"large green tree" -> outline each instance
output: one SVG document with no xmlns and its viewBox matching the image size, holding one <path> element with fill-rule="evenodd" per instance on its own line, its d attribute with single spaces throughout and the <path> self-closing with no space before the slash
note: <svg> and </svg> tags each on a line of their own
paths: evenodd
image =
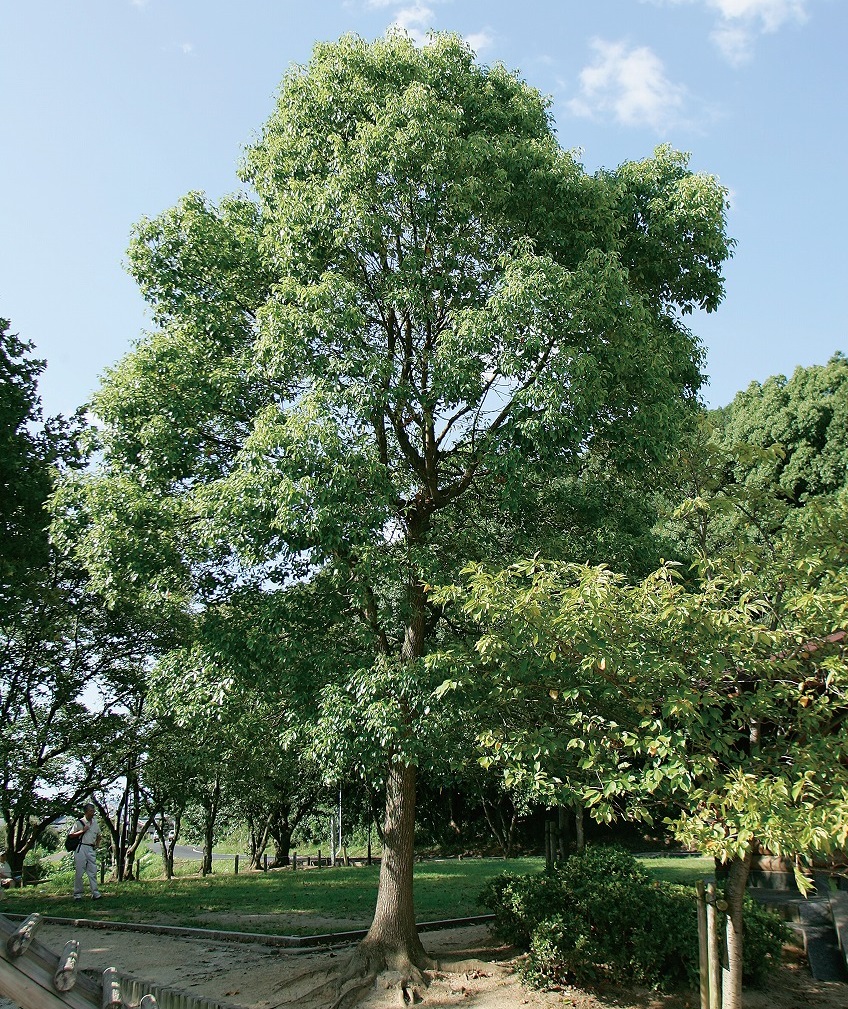
<svg viewBox="0 0 848 1009">
<path fill-rule="evenodd" d="M 307 710 L 326 751 L 354 754 L 386 787 L 380 891 L 373 923 L 356 959 L 354 974 L 392 967 L 407 978 L 429 963 L 416 933 L 412 886 L 416 770 L 445 749 L 451 714 L 431 696 L 437 681 L 423 659 L 445 628 L 444 613 L 428 601 L 427 584 L 455 573 L 469 546 L 485 556 L 488 511 L 507 513 L 522 499 L 525 474 L 562 473 L 591 451 L 611 467 L 648 472 L 672 442 L 699 386 L 700 345 L 682 321 L 694 308 L 715 309 L 723 296 L 722 265 L 728 254 L 724 191 L 713 178 L 689 171 L 686 156 L 661 147 L 653 157 L 590 175 L 557 143 L 544 97 L 502 66 L 482 67 L 456 35 L 436 35 L 421 49 L 401 34 L 369 44 L 355 37 L 316 46 L 309 64 L 288 71 L 274 113 L 243 161 L 242 179 L 254 192 L 213 204 L 196 193 L 138 228 L 130 252 L 131 269 L 151 307 L 157 328 L 109 376 L 94 405 L 103 423 L 103 470 L 82 489 L 97 526 L 81 547 L 101 561 L 105 588 L 203 608 L 253 592 L 254 622 L 236 663 L 217 638 L 205 642 L 226 668 L 245 667 L 249 655 Z"/>
<path fill-rule="evenodd" d="M 816 500 L 832 498 L 848 484 L 848 360 L 838 352 L 823 366 L 798 367 L 790 379 L 780 375 L 750 385 L 726 407 L 704 413 L 684 446 L 678 450 L 665 493 L 667 519 L 659 527 L 671 540 L 664 555 L 690 559 L 736 553 L 743 546 L 752 553 L 773 554 L 783 530 L 797 512 Z"/>
<path fill-rule="evenodd" d="M 794 509 L 821 495 L 831 495 L 848 486 L 848 358 L 838 352 L 824 365 L 797 368 L 790 379 L 781 375 L 773 376 L 763 383 L 752 383 L 726 407 L 715 412 L 718 440 L 730 452 L 736 451 L 737 456 L 725 479 L 771 494 Z M 739 456 L 740 446 L 759 451 Z"/>
</svg>

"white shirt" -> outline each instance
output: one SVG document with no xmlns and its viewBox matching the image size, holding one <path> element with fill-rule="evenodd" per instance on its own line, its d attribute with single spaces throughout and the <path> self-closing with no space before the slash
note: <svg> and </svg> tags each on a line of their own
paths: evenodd
<svg viewBox="0 0 848 1009">
<path fill-rule="evenodd" d="M 74 832 L 78 832 L 81 828 L 84 831 L 80 839 L 80 844 L 84 844 L 94 846 L 101 833 L 101 829 L 95 817 L 89 822 L 83 817 L 76 822 Z"/>
</svg>

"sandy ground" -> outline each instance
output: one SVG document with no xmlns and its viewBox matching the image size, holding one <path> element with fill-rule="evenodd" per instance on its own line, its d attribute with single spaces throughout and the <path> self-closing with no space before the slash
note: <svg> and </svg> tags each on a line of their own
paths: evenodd
<svg viewBox="0 0 848 1009">
<path fill-rule="evenodd" d="M 244 1009 L 324 1009 L 333 1003 L 334 978 L 349 956 L 350 948 L 314 951 L 292 951 L 257 945 L 45 925 L 39 934 L 40 940 L 58 951 L 70 937 L 81 941 L 81 967 L 103 969 L 113 965 L 122 972 L 190 993 L 220 999 Z M 659 996 L 649 991 L 609 989 L 589 992 L 574 988 L 539 993 L 523 988 L 515 972 L 514 952 L 494 943 L 485 926 L 479 925 L 424 934 L 425 947 L 441 964 L 423 995 L 422 1009 L 453 1009 L 460 1006 L 476 1009 L 551 1009 L 565 1006 L 591 1009 L 698 1009 L 697 995 Z M 745 992 L 745 1009 L 848 1009 L 848 985 L 813 982 L 801 953 L 787 949 L 785 960 L 765 990 Z M 380 977 L 361 1003 L 367 1009 L 396 1009 L 404 1004 L 390 977 Z"/>
</svg>

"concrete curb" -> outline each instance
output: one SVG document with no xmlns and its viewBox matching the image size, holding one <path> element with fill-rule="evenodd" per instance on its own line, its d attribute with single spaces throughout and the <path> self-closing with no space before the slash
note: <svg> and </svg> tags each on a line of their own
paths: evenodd
<svg viewBox="0 0 848 1009">
<path fill-rule="evenodd" d="M 368 933 L 366 929 L 306 936 L 286 936 L 185 927 L 78 918 L 67 918 L 43 916 L 43 922 L 69 927 L 121 931 L 130 931 L 216 941 L 225 941 L 260 944 L 289 949 L 300 949 L 349 944 L 361 940 Z M 494 915 L 489 914 L 417 924 L 418 931 L 432 931 L 485 923 L 494 919 Z M 27 916 L 9 913 L 7 919 L 22 920 Z"/>
</svg>

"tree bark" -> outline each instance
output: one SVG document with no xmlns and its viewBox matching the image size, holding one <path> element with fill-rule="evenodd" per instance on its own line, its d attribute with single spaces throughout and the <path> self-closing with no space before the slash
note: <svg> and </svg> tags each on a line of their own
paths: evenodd
<svg viewBox="0 0 848 1009">
<path fill-rule="evenodd" d="M 362 987 L 362 977 L 372 977 L 385 970 L 398 973 L 404 1001 L 417 1001 L 417 985 L 426 983 L 422 971 L 435 967 L 435 962 L 428 957 L 418 935 L 415 918 L 413 888 L 416 787 L 416 767 L 402 759 L 402 755 L 389 753 L 379 886 L 374 918 L 368 932 L 348 966 L 347 978 Z M 426 588 L 411 565 L 406 588 L 407 619 L 400 657 L 403 662 L 417 663 L 424 654 L 427 629 Z M 429 525 L 433 506 L 422 490 L 416 503 L 405 516 L 407 548 L 423 543 Z M 349 991 L 336 1003 L 339 1008 L 353 992 Z"/>
<path fill-rule="evenodd" d="M 742 1009 L 742 980 L 743 928 L 742 913 L 744 896 L 753 852 L 750 846 L 743 858 L 734 858 L 729 862 L 725 893 L 727 908 L 726 932 L 728 965 L 723 978 L 723 996 L 722 1003 L 723 1009 Z"/>
<path fill-rule="evenodd" d="M 202 875 L 211 874 L 213 870 L 212 861 L 212 856 L 214 844 L 214 834 L 221 794 L 220 780 L 216 776 L 211 795 L 204 808 L 204 842 L 202 868 Z"/>
<path fill-rule="evenodd" d="M 293 830 L 287 825 L 283 825 L 279 824 L 274 827 L 273 837 L 275 842 L 275 849 L 274 864 L 278 866 L 288 866 L 290 862 L 291 841 Z"/>
<path fill-rule="evenodd" d="M 517 819 L 517 813 L 513 805 L 512 813 L 504 813 L 503 807 L 497 801 L 490 805 L 484 796 L 480 796 L 485 818 L 492 834 L 500 847 L 503 858 L 507 861 L 511 856 L 512 845 Z M 501 801 L 509 801 L 505 799 Z"/>
<path fill-rule="evenodd" d="M 367 971 L 394 970 L 406 975 L 412 967 L 422 970 L 432 966 L 418 935 L 415 919 L 413 888 L 415 795 L 416 783 L 416 767 L 398 762 L 391 765 L 388 776 L 382 852 L 377 903 L 373 921 L 359 951 L 359 959 L 365 958 Z"/>
<path fill-rule="evenodd" d="M 578 803 L 575 807 L 574 818 L 575 816 L 575 848 L 577 852 L 582 852 L 585 847 L 584 818 L 584 809 L 582 805 Z"/>
</svg>

